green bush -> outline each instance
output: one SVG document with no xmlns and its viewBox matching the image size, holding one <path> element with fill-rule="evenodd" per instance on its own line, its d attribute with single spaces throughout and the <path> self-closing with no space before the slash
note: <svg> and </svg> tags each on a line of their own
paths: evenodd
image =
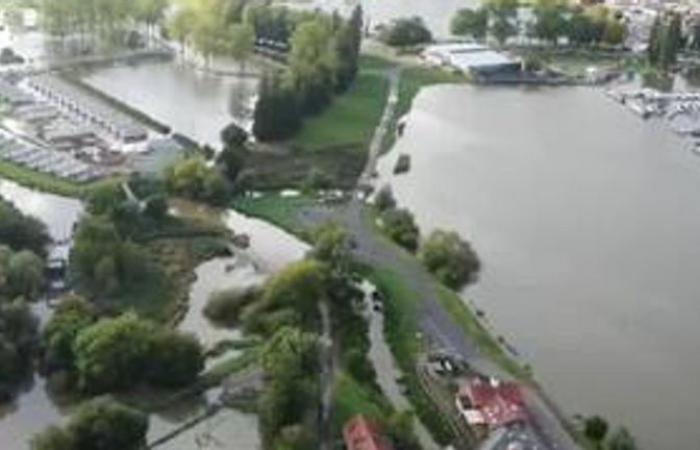
<svg viewBox="0 0 700 450">
<path fill-rule="evenodd" d="M 255 300 L 258 294 L 255 290 L 249 290 L 229 289 L 231 290 L 217 291 L 211 295 L 203 311 L 205 316 L 211 321 L 221 325 L 232 326 L 238 323 L 243 308 Z"/>
<path fill-rule="evenodd" d="M 383 212 L 380 217 L 382 229 L 391 239 L 399 245 L 412 252 L 416 251 L 419 244 L 420 232 L 412 213 L 405 209 L 390 209 Z"/>
<path fill-rule="evenodd" d="M 450 288 L 459 289 L 472 280 L 480 268 L 480 261 L 468 242 L 464 240 L 455 232 L 435 230 L 428 238 L 421 247 L 420 258 L 425 266 L 442 282 Z"/>
<path fill-rule="evenodd" d="M 81 405 L 65 426 L 61 428 L 54 426 L 48 428 L 33 438 L 31 442 L 31 450 L 136 450 L 144 447 L 148 425 L 148 419 L 144 414 L 106 398 L 100 398 Z"/>
</svg>

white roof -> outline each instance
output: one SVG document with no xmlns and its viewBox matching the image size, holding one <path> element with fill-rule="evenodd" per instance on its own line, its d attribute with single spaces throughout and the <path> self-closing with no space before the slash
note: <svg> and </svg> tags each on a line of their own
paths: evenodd
<svg viewBox="0 0 700 450">
<path fill-rule="evenodd" d="M 445 57 L 458 53 L 467 53 L 487 50 L 487 48 L 483 45 L 475 43 L 448 43 L 446 44 L 439 44 L 428 46 L 425 50 L 425 54 L 436 54 Z"/>
<path fill-rule="evenodd" d="M 451 54 L 450 59 L 450 64 L 464 71 L 475 69 L 508 64 L 517 62 L 504 54 L 489 50 L 476 52 Z"/>
</svg>

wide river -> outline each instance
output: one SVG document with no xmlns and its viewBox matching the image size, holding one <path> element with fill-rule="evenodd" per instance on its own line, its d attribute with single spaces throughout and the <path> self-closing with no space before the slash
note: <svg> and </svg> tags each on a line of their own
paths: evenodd
<svg viewBox="0 0 700 450">
<path fill-rule="evenodd" d="M 586 88 L 536 89 L 507 89 L 466 86 L 442 86 L 423 91 L 416 101 L 404 136 L 382 164 L 381 172 L 387 176 L 398 153 L 412 154 L 412 173 L 391 179 L 399 201 L 415 213 L 425 234 L 435 227 L 454 228 L 473 242 L 484 263 L 480 281 L 463 294 L 484 309 L 498 328 L 534 366 L 538 378 L 569 413 L 598 414 L 630 427 L 645 449 L 698 448 L 700 408 L 700 359 L 696 356 L 700 343 L 700 284 L 697 277 L 700 258 L 700 159 L 659 123 L 645 122 L 604 97 L 601 92 Z"/>
</svg>

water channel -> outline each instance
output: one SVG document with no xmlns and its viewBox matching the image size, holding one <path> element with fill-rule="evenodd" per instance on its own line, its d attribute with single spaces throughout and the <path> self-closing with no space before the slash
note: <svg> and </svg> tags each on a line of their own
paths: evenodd
<svg viewBox="0 0 700 450">
<path fill-rule="evenodd" d="M 156 119 L 172 127 L 175 132 L 181 133 L 199 142 L 216 147 L 220 147 L 220 131 L 233 121 L 246 128 L 250 127 L 253 102 L 257 92 L 258 79 L 254 78 L 247 78 L 220 76 L 194 70 L 190 66 L 173 62 L 157 62 L 148 64 L 122 65 L 101 69 L 86 75 L 84 81 Z"/>
<path fill-rule="evenodd" d="M 190 309 L 179 326 L 181 330 L 194 333 L 207 348 L 225 339 L 236 339 L 239 335 L 237 331 L 217 328 L 202 315 L 202 310 L 210 294 L 216 290 L 233 287 L 239 288 L 262 283 L 268 275 L 303 257 L 309 247 L 296 238 L 262 221 L 250 218 L 231 210 L 223 213 L 224 222 L 237 233 L 248 234 L 252 246 L 230 258 L 218 258 L 201 264 L 196 270 L 197 280 L 193 283 L 190 294 Z M 14 402 L 0 407 L 0 448 L 4 450 L 28 450 L 29 438 L 49 425 L 63 422 L 71 411 L 71 405 L 61 405 L 59 399 L 52 398 L 46 387 L 46 379 L 36 376 L 18 395 Z M 260 447 L 256 416 L 238 411 L 225 409 L 212 419 L 203 422 L 160 447 L 166 450 L 190 449 L 197 445 L 209 445 L 202 448 L 221 448 L 234 442 L 239 450 L 256 450 Z M 36 217 L 44 222 L 54 240 L 64 240 L 70 237 L 73 227 L 84 210 L 80 201 L 35 191 L 4 180 L 0 180 L 0 196 L 10 201 L 24 213 Z M 185 421 L 202 413 L 211 397 L 218 394 L 212 391 L 202 398 L 187 400 L 151 416 L 149 439 L 158 438 Z M 52 311 L 42 303 L 37 303 L 33 309 L 45 321 Z"/>
<path fill-rule="evenodd" d="M 445 86 L 427 89 L 416 99 L 404 136 L 381 165 L 382 176 L 390 179 L 399 200 L 416 214 L 424 234 L 436 227 L 454 228 L 473 242 L 484 263 L 480 281 L 464 293 L 480 307 L 532 365 L 543 384 L 570 413 L 599 413 L 630 427 L 645 449 L 695 448 L 700 439 L 696 418 L 700 417 L 700 362 L 697 358 L 700 286 L 697 282 L 700 220 L 700 159 L 660 122 L 645 122 L 590 88 L 527 89 Z M 409 153 L 413 160 L 411 174 L 395 177 L 390 173 L 398 153 Z"/>
</svg>

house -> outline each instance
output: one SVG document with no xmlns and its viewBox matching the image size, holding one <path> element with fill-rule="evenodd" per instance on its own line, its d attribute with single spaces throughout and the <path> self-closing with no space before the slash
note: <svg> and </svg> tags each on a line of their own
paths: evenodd
<svg viewBox="0 0 700 450">
<path fill-rule="evenodd" d="M 376 424 L 369 421 L 361 415 L 358 415 L 348 421 L 345 425 L 343 431 L 343 436 L 347 450 L 393 450 L 391 443 L 386 437 L 382 435 L 379 428 Z"/>
<path fill-rule="evenodd" d="M 528 423 L 528 417 L 519 386 L 515 383 L 499 381 L 493 378 L 489 379 L 474 377 L 463 383 L 460 387 L 455 400 L 459 412 L 469 426 L 487 431 L 518 423 Z"/>
</svg>

